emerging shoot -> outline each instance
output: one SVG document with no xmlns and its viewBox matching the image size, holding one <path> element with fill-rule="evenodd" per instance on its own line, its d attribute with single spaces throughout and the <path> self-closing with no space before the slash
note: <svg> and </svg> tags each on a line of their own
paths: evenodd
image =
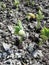
<svg viewBox="0 0 49 65">
<path fill-rule="evenodd" d="M 45 27 L 41 30 L 41 36 L 43 39 L 47 38 L 45 39 L 49 39 L 49 29 Z M 44 37 L 43 38 L 43 36 L 44 36 Z"/>
<path fill-rule="evenodd" d="M 43 13 L 42 13 L 39 9 L 38 14 L 36 14 L 37 26 L 37 28 L 39 28 L 41 24 L 41 21 L 44 17 Z"/>
<path fill-rule="evenodd" d="M 18 23 L 16 27 L 15 25 L 15 34 L 17 34 L 23 37 L 24 35 L 25 37 L 25 32 L 24 32 L 22 24 L 20 20 L 18 20 Z"/>
<path fill-rule="evenodd" d="M 20 4 L 19 0 L 14 0 L 14 7 L 15 5 L 18 9 L 19 4 Z"/>
<path fill-rule="evenodd" d="M 49 29 L 45 27 L 41 30 L 41 35 L 39 36 L 43 39 L 40 41 L 40 44 L 45 42 L 45 41 L 49 39 Z"/>
</svg>

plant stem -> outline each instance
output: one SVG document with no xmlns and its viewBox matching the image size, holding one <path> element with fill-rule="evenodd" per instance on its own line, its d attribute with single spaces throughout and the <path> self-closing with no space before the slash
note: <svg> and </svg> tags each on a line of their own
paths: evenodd
<svg viewBox="0 0 49 65">
<path fill-rule="evenodd" d="M 41 22 L 39 20 L 37 23 L 37 29 L 41 27 L 40 26 Z"/>
</svg>

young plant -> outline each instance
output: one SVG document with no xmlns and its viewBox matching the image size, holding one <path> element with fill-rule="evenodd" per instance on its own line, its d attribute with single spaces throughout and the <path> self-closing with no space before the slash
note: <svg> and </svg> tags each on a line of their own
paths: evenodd
<svg viewBox="0 0 49 65">
<path fill-rule="evenodd" d="M 15 32 L 14 33 L 18 35 L 23 37 L 24 35 L 25 37 L 25 32 L 24 32 L 22 24 L 20 20 L 18 20 L 18 23 L 16 27 L 15 25 Z"/>
<path fill-rule="evenodd" d="M 40 9 L 38 12 L 38 14 L 36 14 L 37 26 L 37 28 L 39 28 L 41 24 L 41 21 L 44 17 L 43 13 L 42 13 Z"/>
<path fill-rule="evenodd" d="M 45 27 L 41 30 L 41 36 L 43 39 L 47 38 L 46 39 L 49 39 L 49 29 Z M 43 36 L 45 36 L 43 37 Z M 46 37 L 44 38 L 44 37 Z"/>
<path fill-rule="evenodd" d="M 17 9 L 20 3 L 19 0 L 14 0 L 14 7 L 15 5 Z"/>
<path fill-rule="evenodd" d="M 39 36 L 43 39 L 39 42 L 41 43 L 45 43 L 44 42 L 49 39 L 49 29 L 45 27 L 41 30 L 41 35 Z"/>
<path fill-rule="evenodd" d="M 34 0 L 33 1 L 29 0 L 26 0 L 27 5 L 31 5 L 34 6 L 35 4 Z"/>
<path fill-rule="evenodd" d="M 33 0 L 31 4 L 32 4 L 33 7 L 35 4 L 35 2 Z"/>
</svg>

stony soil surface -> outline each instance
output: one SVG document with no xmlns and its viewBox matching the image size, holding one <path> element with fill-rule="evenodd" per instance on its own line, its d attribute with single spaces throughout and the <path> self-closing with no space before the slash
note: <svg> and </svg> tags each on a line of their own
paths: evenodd
<svg viewBox="0 0 49 65">
<path fill-rule="evenodd" d="M 42 44 L 40 47 L 38 43 L 40 39 L 40 29 L 44 26 L 44 23 L 46 23 L 46 26 L 49 27 L 48 25 L 49 19 L 49 0 L 34 0 L 35 4 L 34 6 L 31 5 L 31 3 L 28 7 L 25 0 L 20 0 L 20 3 L 18 9 L 19 7 L 18 11 L 13 5 L 13 1 L 11 0 L 1 0 L 0 3 L 2 2 L 6 4 L 6 9 L 5 7 L 4 11 L 0 5 L 0 65 L 49 65 L 49 41 L 47 41 L 43 44 Z M 40 27 L 37 31 L 35 28 L 37 21 L 35 20 L 26 20 L 25 16 L 26 16 L 27 13 L 31 12 L 35 14 L 37 13 L 39 5 L 40 6 L 42 7 L 42 11 L 45 17 L 44 18 L 41 22 L 41 28 Z M 20 36 L 17 36 L 12 33 L 13 31 L 13 26 L 17 24 L 17 20 L 20 19 L 22 22 L 22 24 L 26 33 L 26 37 L 25 38 L 22 42 L 22 43 L 19 44 L 19 40 L 18 37 Z M 32 0 L 29 1 L 32 2 Z"/>
</svg>

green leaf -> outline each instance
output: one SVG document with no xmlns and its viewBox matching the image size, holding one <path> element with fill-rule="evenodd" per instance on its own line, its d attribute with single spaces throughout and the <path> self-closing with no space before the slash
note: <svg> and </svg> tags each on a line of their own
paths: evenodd
<svg viewBox="0 0 49 65">
<path fill-rule="evenodd" d="M 38 22 L 39 22 L 40 19 L 38 14 L 36 14 L 37 23 Z"/>
<path fill-rule="evenodd" d="M 39 9 L 38 14 L 41 15 L 42 15 L 42 13 Z"/>
<path fill-rule="evenodd" d="M 34 6 L 35 4 L 35 2 L 33 0 L 31 4 Z"/>
<path fill-rule="evenodd" d="M 19 1 L 19 0 L 14 0 L 14 4 L 17 8 L 20 2 Z"/>
<path fill-rule="evenodd" d="M 41 24 L 41 21 L 44 17 L 43 13 L 42 13 L 39 9 L 38 14 L 36 14 L 37 26 L 36 28 L 39 28 Z"/>
<path fill-rule="evenodd" d="M 18 20 L 18 25 L 20 29 L 24 29 L 23 28 L 22 24 L 20 20 Z"/>
<path fill-rule="evenodd" d="M 15 28 L 15 32 L 13 33 L 18 34 L 19 34 L 19 31 L 22 30 L 23 30 L 22 24 L 20 20 L 18 20 L 17 26 L 13 27 Z"/>
<path fill-rule="evenodd" d="M 13 33 L 18 34 L 19 30 L 20 30 L 19 26 L 15 26 L 15 32 Z"/>
<path fill-rule="evenodd" d="M 44 16 L 40 10 L 39 10 L 37 15 L 36 13 L 36 17 L 38 21 L 41 21 L 44 17 Z"/>
<path fill-rule="evenodd" d="M 41 30 L 41 35 L 46 36 L 49 40 L 49 29 L 45 27 Z"/>
<path fill-rule="evenodd" d="M 48 39 L 48 37 L 44 35 L 40 35 L 40 36 L 43 40 L 44 41 Z"/>
</svg>

